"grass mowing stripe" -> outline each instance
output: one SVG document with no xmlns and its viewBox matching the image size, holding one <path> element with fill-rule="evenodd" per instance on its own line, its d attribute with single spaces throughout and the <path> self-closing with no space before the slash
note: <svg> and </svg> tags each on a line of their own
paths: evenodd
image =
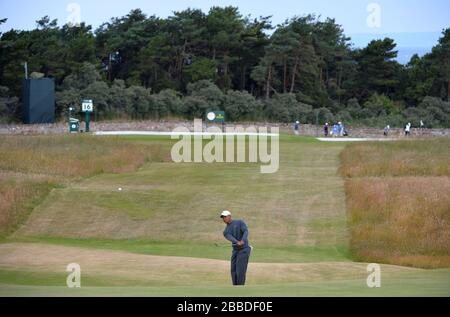
<svg viewBox="0 0 450 317">
<path fill-rule="evenodd" d="M 214 259 L 219 260 L 228 260 L 231 255 L 231 246 L 225 243 L 217 245 L 214 243 L 207 244 L 203 242 L 197 243 L 192 243 L 180 241 L 157 241 L 123 240 L 78 239 L 73 239 L 53 237 L 19 237 L 15 238 L 8 238 L 4 242 L 44 243 L 57 245 L 88 248 L 99 249 L 117 250 L 148 255 L 173 256 Z M 341 261 L 351 261 L 349 249 L 345 246 L 266 246 L 254 245 L 255 248 L 250 261 L 257 263 L 307 263 Z"/>
</svg>

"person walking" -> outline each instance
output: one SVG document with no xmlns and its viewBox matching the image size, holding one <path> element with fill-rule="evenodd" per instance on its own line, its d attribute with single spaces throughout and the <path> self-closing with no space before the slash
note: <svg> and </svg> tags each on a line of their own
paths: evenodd
<svg viewBox="0 0 450 317">
<path fill-rule="evenodd" d="M 298 121 L 296 121 L 294 125 L 294 129 L 295 135 L 299 135 L 300 122 Z"/>
<path fill-rule="evenodd" d="M 325 123 L 324 128 L 324 133 L 325 137 L 328 137 L 329 135 L 329 123 Z"/>
<path fill-rule="evenodd" d="M 233 253 L 232 251 L 231 266 L 231 272 L 232 282 L 234 286 L 245 286 L 248 263 L 252 248 L 249 244 L 248 237 L 249 233 L 248 228 L 245 222 L 241 220 L 233 220 L 232 217 L 231 212 L 227 211 L 223 211 L 220 217 L 226 225 L 226 227 L 223 233 L 224 237 L 232 243 Z"/>
<path fill-rule="evenodd" d="M 411 123 L 408 123 L 405 128 L 405 136 L 410 136 L 411 128 Z"/>
<path fill-rule="evenodd" d="M 343 137 L 343 133 L 344 131 L 342 122 L 338 122 L 338 133 L 340 137 Z"/>
</svg>

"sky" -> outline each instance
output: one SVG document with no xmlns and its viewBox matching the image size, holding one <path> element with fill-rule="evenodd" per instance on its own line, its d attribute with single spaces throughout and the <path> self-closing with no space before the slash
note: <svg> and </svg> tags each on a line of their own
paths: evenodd
<svg viewBox="0 0 450 317">
<path fill-rule="evenodd" d="M 68 9 L 69 4 L 76 3 L 80 9 L 79 14 L 81 21 L 91 25 L 95 28 L 114 17 L 125 16 L 131 9 L 140 8 L 145 14 L 166 17 L 171 15 L 173 11 L 180 11 L 189 7 L 202 9 L 205 13 L 213 6 L 226 6 L 230 5 L 239 7 L 241 14 L 254 17 L 265 16 L 272 16 L 273 25 L 279 24 L 296 15 L 300 16 L 311 13 L 325 17 L 335 18 L 337 23 L 343 26 L 346 35 L 350 36 L 355 47 L 365 47 L 370 40 L 388 36 L 394 38 L 398 44 L 399 54 L 401 59 L 415 52 L 422 54 L 430 50 L 437 42 L 443 29 L 450 27 L 450 0 L 277 0 L 273 1 L 259 0 L 189 0 L 47 0 L 0 0 L 0 18 L 8 18 L 7 22 L 0 26 L 0 32 L 4 32 L 13 28 L 24 30 L 32 29 L 36 26 L 35 21 L 48 14 L 52 19 L 58 19 L 60 25 L 65 24 L 68 18 L 75 16 Z"/>
</svg>

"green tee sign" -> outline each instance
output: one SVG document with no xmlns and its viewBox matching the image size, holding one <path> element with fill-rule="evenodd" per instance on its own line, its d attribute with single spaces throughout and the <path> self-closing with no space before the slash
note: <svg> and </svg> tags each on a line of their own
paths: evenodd
<svg viewBox="0 0 450 317">
<path fill-rule="evenodd" d="M 225 112 L 223 111 L 216 111 L 212 112 L 209 112 L 207 115 L 207 120 L 210 122 L 220 123 L 224 123 L 225 121 Z"/>
</svg>

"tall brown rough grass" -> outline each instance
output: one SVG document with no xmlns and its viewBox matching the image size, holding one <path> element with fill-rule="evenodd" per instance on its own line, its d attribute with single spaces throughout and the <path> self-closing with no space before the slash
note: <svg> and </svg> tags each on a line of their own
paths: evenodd
<svg viewBox="0 0 450 317">
<path fill-rule="evenodd" d="M 115 138 L 104 138 L 88 136 L 0 136 L 0 170 L 38 174 L 80 177 L 91 176 L 100 173 L 119 173 L 132 171 L 147 161 L 156 160 L 162 160 L 162 146 L 157 144 L 149 145 L 138 145 Z"/>
<path fill-rule="evenodd" d="M 36 202 L 46 196 L 57 183 L 56 179 L 49 177 L 30 177 L 26 175 L 0 172 L 0 236 L 4 236 L 12 232 L 27 216 Z"/>
<path fill-rule="evenodd" d="M 341 174 L 346 177 L 387 176 L 450 176 L 450 139 L 446 138 L 440 139 L 373 143 L 357 144 L 353 144 L 349 146 L 342 152 L 341 157 L 342 163 L 340 169 Z"/>
<path fill-rule="evenodd" d="M 435 268 L 450 267 L 450 175 L 449 171 L 450 139 L 437 140 L 375 144 L 357 144 L 347 147 L 342 154 L 341 173 L 347 177 L 345 185 L 347 199 L 348 221 L 351 232 L 351 252 L 357 260 L 371 262 L 385 263 L 426 268 Z"/>
<path fill-rule="evenodd" d="M 8 234 L 24 221 L 36 202 L 44 197 L 56 186 L 78 178 L 87 177 L 102 173 L 120 173 L 134 171 L 146 162 L 153 161 L 164 161 L 168 152 L 161 144 L 138 144 L 122 140 L 118 138 L 103 138 L 88 136 L 67 136 L 0 136 L 0 237 Z"/>
</svg>

